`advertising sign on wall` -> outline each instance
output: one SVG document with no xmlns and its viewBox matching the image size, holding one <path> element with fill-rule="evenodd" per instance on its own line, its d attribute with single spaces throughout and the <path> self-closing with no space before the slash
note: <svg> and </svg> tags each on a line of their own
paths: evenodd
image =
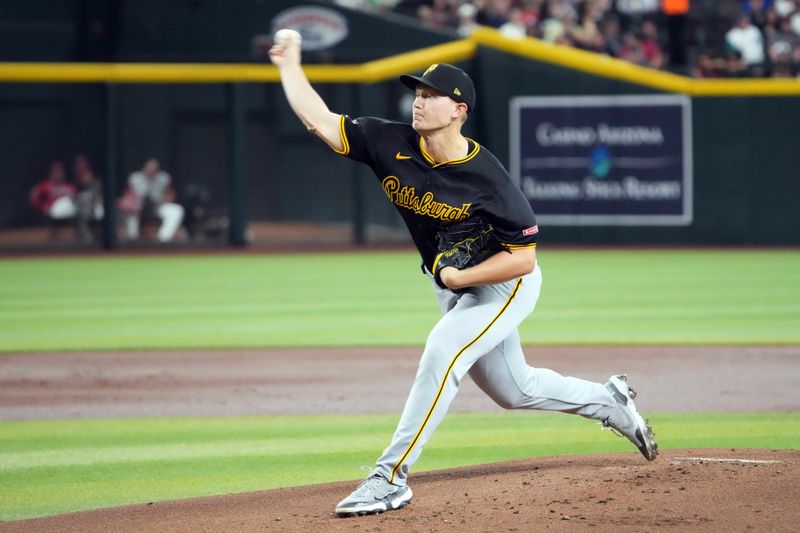
<svg viewBox="0 0 800 533">
<path fill-rule="evenodd" d="M 272 32 L 285 28 L 297 30 L 301 35 L 303 49 L 307 51 L 319 51 L 331 48 L 346 38 L 349 32 L 347 19 L 338 12 L 330 8 L 314 6 L 300 6 L 283 11 L 277 14 L 272 21 Z"/>
<path fill-rule="evenodd" d="M 531 203 L 541 223 L 553 225 L 689 225 L 692 221 L 692 173 L 691 100 L 683 95 L 623 95 L 614 96 L 517 97 L 511 100 L 510 165 L 511 173 Z"/>
</svg>

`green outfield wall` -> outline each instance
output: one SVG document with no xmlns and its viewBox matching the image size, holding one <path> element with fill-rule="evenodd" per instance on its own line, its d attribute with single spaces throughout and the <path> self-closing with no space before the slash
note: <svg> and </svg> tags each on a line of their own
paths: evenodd
<svg viewBox="0 0 800 533">
<path fill-rule="evenodd" d="M 114 29 L 114 42 L 88 42 L 72 11 L 62 7 L 47 12 L 52 19 L 41 28 L 60 28 L 52 48 L 41 47 L 38 38 L 8 34 L 9 24 L 3 25 L 7 47 L 0 58 L 13 68 L 0 68 L 0 141 L 5 177 L 0 184 L 0 229 L 42 223 L 27 205 L 27 191 L 43 176 L 48 162 L 86 152 L 102 174 L 111 175 L 119 191 L 127 175 L 149 157 L 159 157 L 180 190 L 195 183 L 205 186 L 221 210 L 240 209 L 230 196 L 230 106 L 228 82 L 240 81 L 244 195 L 241 206 L 249 220 L 298 220 L 316 222 L 360 222 L 399 229 L 401 223 L 367 169 L 336 156 L 304 129 L 288 108 L 273 71 L 254 55 L 252 37 L 270 32 L 271 17 L 297 2 L 242 2 L 222 13 L 217 3 L 169 3 L 147 1 L 117 3 L 118 13 L 98 6 L 94 14 Z M 800 81 L 692 80 L 529 40 L 512 42 L 482 30 L 468 40 L 428 30 L 399 17 L 379 18 L 316 2 L 342 14 L 348 20 L 348 37 L 328 51 L 305 54 L 317 87 L 333 111 L 408 120 L 410 102 L 394 71 L 422 70 L 423 62 L 456 61 L 475 77 L 479 102 L 465 133 L 483 143 L 505 163 L 509 162 L 509 99 L 515 96 L 598 95 L 685 93 L 692 97 L 693 171 L 693 223 L 688 226 L 550 226 L 543 231 L 542 240 L 565 243 L 712 244 L 789 245 L 800 244 L 800 214 L 795 201 L 800 191 L 795 159 L 800 140 Z M 91 70 L 91 61 L 104 58 L 119 62 L 213 62 L 185 71 L 170 63 L 120 81 L 120 70 Z M 37 61 L 36 78 L 14 77 L 13 61 Z M 465 44 L 457 50 L 438 49 L 409 59 L 408 52 L 448 42 Z M 23 20 L 31 14 L 18 6 L 3 16 Z M 83 61 L 79 65 L 42 65 L 40 61 Z M 108 135 L 108 114 L 115 113 L 115 133 Z M 254 65 L 254 69 L 225 70 L 221 65 Z M 178 81 L 162 79 L 186 71 Z M 117 86 L 110 104 L 107 87 Z M 60 77 L 57 83 L 47 82 L 47 75 Z M 62 75 L 74 71 L 74 83 Z"/>
<path fill-rule="evenodd" d="M 800 96 L 766 96 L 755 91 L 751 94 L 716 96 L 692 96 L 692 117 L 694 190 L 694 223 L 685 227 L 549 227 L 544 238 L 559 242 L 596 243 L 791 244 L 800 244 L 800 210 L 795 199 L 800 195 Z M 646 85 L 600 76 L 561 66 L 520 57 L 486 47 L 479 47 L 471 66 L 479 81 L 480 105 L 477 110 L 483 140 L 505 164 L 509 161 L 509 99 L 519 95 L 546 96 L 579 95 L 654 94 L 665 92 Z"/>
</svg>

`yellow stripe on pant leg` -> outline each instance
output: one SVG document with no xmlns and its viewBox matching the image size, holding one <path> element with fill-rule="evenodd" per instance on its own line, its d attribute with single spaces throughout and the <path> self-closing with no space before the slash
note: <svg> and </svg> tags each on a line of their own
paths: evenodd
<svg viewBox="0 0 800 533">
<path fill-rule="evenodd" d="M 411 452 L 421 435 L 437 405 L 444 388 L 450 372 L 460 356 L 486 333 L 506 310 L 517 293 L 522 281 L 521 277 L 517 282 L 511 294 L 506 302 L 499 312 L 481 332 L 458 352 L 452 360 L 443 378 L 435 398 L 426 416 L 414 438 L 401 458 L 393 468 L 389 481 L 392 483 L 397 471 Z"/>
</svg>

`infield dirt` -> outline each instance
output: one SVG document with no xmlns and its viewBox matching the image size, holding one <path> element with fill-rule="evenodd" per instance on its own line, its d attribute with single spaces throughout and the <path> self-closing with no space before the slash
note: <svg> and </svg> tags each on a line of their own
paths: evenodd
<svg viewBox="0 0 800 533">
<path fill-rule="evenodd" d="M 44 419 L 166 416 L 209 416 L 400 413 L 416 371 L 421 348 L 363 348 L 297 349 L 80 352 L 0 355 L 0 419 Z M 563 374 L 603 382 L 613 373 L 627 372 L 641 395 L 636 404 L 645 412 L 699 412 L 800 411 L 800 346 L 526 346 L 525 351 L 530 365 L 553 369 Z M 454 412 L 502 411 L 466 377 L 450 410 Z"/>
<path fill-rule="evenodd" d="M 410 481 L 416 496 L 409 507 L 380 515 L 342 519 L 331 513 L 337 501 L 350 492 L 357 481 L 112 508 L 0 524 L 0 532 L 101 531 L 523 531 L 557 530 L 624 531 L 796 531 L 800 516 L 800 452 L 781 450 L 703 450 L 664 450 L 656 462 L 647 464 L 637 452 L 595 456 L 539 458 L 411 475 Z M 399 412 L 414 374 L 419 349 L 358 349 L 334 350 L 267 350 L 26 354 L 0 356 L 0 411 L 5 419 L 38 418 L 276 414 L 365 412 L 363 399 L 376 385 L 382 390 L 368 412 Z M 528 347 L 529 362 L 588 379 L 605 380 L 611 372 L 627 371 L 640 391 L 639 406 L 646 411 L 797 411 L 800 405 L 800 347 Z M 483 411 L 496 409 L 471 382 L 465 382 L 453 410 Z M 369 376 L 384 376 L 379 383 Z"/>
<path fill-rule="evenodd" d="M 41 532 L 176 532 L 271 531 L 292 532 L 329 531 L 475 531 L 479 532 L 551 530 L 612 532 L 627 531 L 749 531 L 794 532 L 800 519 L 800 453 L 787 451 L 703 449 L 666 451 L 655 463 L 645 463 L 638 453 L 588 456 L 540 458 L 417 474 L 412 479 L 415 498 L 408 507 L 379 515 L 338 519 L 332 512 L 335 502 L 354 488 L 351 482 L 147 504 L 83 512 L 32 520 L 0 524 L 0 531 Z"/>
</svg>

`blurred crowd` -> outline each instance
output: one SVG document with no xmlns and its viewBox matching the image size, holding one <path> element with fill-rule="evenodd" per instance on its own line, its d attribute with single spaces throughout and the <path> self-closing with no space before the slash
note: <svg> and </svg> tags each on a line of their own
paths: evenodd
<svg viewBox="0 0 800 533">
<path fill-rule="evenodd" d="M 71 182 L 68 178 L 65 165 L 61 160 L 52 161 L 49 165 L 45 178 L 34 185 L 29 194 L 29 203 L 47 220 L 50 231 L 49 238 L 54 241 L 61 240 L 61 230 L 73 229 L 77 241 L 84 244 L 91 244 L 98 240 L 100 231 L 99 224 L 105 216 L 103 201 L 102 178 L 97 176 L 87 156 L 79 153 L 73 160 Z M 175 202 L 175 191 L 170 174 L 162 170 L 156 158 L 147 159 L 141 170 L 130 173 L 124 194 L 117 202 L 117 208 L 122 216 L 128 240 L 132 241 L 140 239 L 140 221 L 152 219 L 159 221 L 159 227 L 153 238 L 160 242 L 169 242 L 174 238 L 184 218 L 184 207 Z"/>
<path fill-rule="evenodd" d="M 697 76 L 712 76 L 722 68 L 733 76 L 774 77 L 800 77 L 800 0 L 744 0 L 741 13 L 725 36 L 726 58 L 714 58 L 707 54 L 701 54 L 698 60 L 697 69 Z"/>
<path fill-rule="evenodd" d="M 705 20 L 690 15 L 690 0 L 335 0 L 339 4 L 354 8 L 391 12 L 418 18 L 428 27 L 454 30 L 466 37 L 478 25 L 492 26 L 510 38 L 534 37 L 546 41 L 604 54 L 654 69 L 664 69 L 698 77 L 800 77 L 800 0 L 743 0 L 725 23 L 725 29 L 717 36 L 711 35 L 712 42 L 699 42 L 696 29 L 709 36 Z"/>
</svg>

